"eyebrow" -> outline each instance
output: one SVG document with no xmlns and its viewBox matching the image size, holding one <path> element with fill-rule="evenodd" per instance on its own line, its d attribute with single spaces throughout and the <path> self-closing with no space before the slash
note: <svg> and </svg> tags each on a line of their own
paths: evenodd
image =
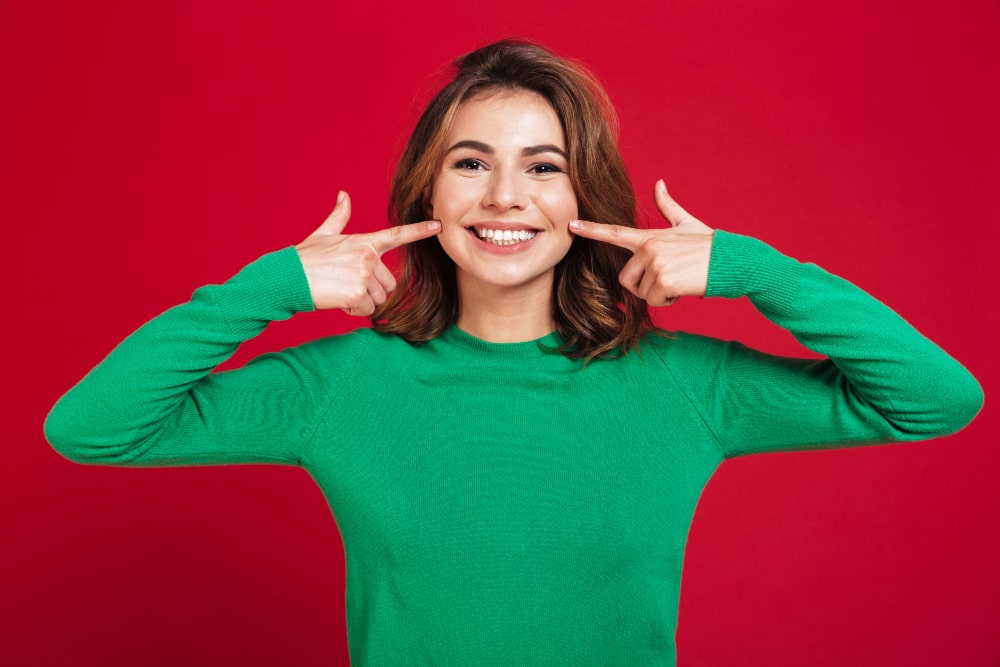
<svg viewBox="0 0 1000 667">
<path fill-rule="evenodd" d="M 521 150 L 521 156 L 528 157 L 545 153 L 554 153 L 559 155 L 568 160 L 568 154 L 561 148 L 552 144 L 542 144 L 526 147 Z M 463 148 L 469 148 L 479 152 L 492 155 L 495 151 L 493 147 L 483 142 L 472 140 L 463 140 L 457 142 L 447 149 L 446 153 Z"/>
</svg>

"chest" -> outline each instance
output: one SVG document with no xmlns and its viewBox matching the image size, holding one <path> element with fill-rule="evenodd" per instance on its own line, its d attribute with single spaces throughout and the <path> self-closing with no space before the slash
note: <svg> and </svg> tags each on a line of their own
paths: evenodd
<svg viewBox="0 0 1000 667">
<path fill-rule="evenodd" d="M 532 368 L 492 370 L 456 368 L 446 371 L 413 373 L 401 368 L 372 378 L 337 398 L 315 437 L 311 471 L 327 497 L 349 549 L 353 540 L 384 552 L 381 557 L 409 562 L 460 560 L 470 552 L 516 554 L 526 550 L 536 559 L 548 556 L 566 561 L 568 548 L 586 551 L 585 562 L 620 567 L 652 544 L 670 542 L 680 551 L 701 489 L 718 464 L 718 456 L 704 423 L 669 383 L 614 367 L 602 372 L 540 373 Z"/>
</svg>

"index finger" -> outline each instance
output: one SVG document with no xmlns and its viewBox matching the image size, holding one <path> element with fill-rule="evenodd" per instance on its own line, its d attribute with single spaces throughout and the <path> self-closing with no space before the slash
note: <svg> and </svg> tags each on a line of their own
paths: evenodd
<svg viewBox="0 0 1000 667">
<path fill-rule="evenodd" d="M 437 221 L 425 221 L 416 223 L 399 225 L 368 234 L 368 239 L 371 243 L 373 248 L 379 255 L 401 246 L 436 235 L 441 229 L 441 223 Z"/>
<path fill-rule="evenodd" d="M 570 230 L 576 235 L 612 244 L 626 249 L 634 253 L 646 238 L 646 232 L 637 228 L 599 223 L 581 220 L 574 220 L 569 223 Z"/>
</svg>

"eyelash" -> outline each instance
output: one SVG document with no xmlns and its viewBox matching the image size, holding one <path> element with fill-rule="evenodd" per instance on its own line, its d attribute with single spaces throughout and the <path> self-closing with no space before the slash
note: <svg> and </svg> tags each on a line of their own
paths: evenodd
<svg viewBox="0 0 1000 667">
<path fill-rule="evenodd" d="M 479 160 L 471 158 L 460 160 L 454 164 L 454 168 L 461 170 L 480 170 L 484 165 Z"/>
<path fill-rule="evenodd" d="M 477 171 L 484 168 L 483 164 L 480 160 L 472 158 L 469 158 L 460 160 L 454 164 L 454 169 L 463 170 Z M 540 163 L 531 166 L 530 171 L 537 174 L 558 173 L 562 173 L 562 169 L 550 163 Z"/>
<path fill-rule="evenodd" d="M 542 163 L 531 166 L 531 168 L 534 173 L 561 173 L 562 169 L 550 163 Z"/>
</svg>

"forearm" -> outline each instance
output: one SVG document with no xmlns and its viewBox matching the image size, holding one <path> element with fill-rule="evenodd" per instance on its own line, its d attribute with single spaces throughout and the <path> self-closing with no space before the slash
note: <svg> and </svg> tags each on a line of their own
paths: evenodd
<svg viewBox="0 0 1000 667">
<path fill-rule="evenodd" d="M 829 358 L 847 381 L 841 389 L 845 401 L 872 406 L 884 420 L 896 439 L 912 439 L 945 435 L 963 428 L 978 412 L 982 403 L 982 388 L 966 369 L 886 306 L 848 282 L 811 264 L 804 264 L 781 254 L 761 241 L 717 231 L 714 243 L 708 295 L 734 298 L 745 295 L 770 320 L 789 331 L 806 347 Z"/>
<path fill-rule="evenodd" d="M 46 437 L 58 451 L 71 460 L 96 463 L 126 463 L 142 454 L 143 449 L 168 429 L 180 429 L 187 438 L 198 438 L 196 424 L 200 409 L 192 391 L 220 364 L 228 359 L 241 343 L 259 334 L 270 321 L 287 319 L 296 312 L 313 308 L 294 250 L 288 249 L 263 256 L 224 284 L 200 287 L 189 302 L 171 309 L 136 330 L 55 405 L 45 423 Z"/>
</svg>

